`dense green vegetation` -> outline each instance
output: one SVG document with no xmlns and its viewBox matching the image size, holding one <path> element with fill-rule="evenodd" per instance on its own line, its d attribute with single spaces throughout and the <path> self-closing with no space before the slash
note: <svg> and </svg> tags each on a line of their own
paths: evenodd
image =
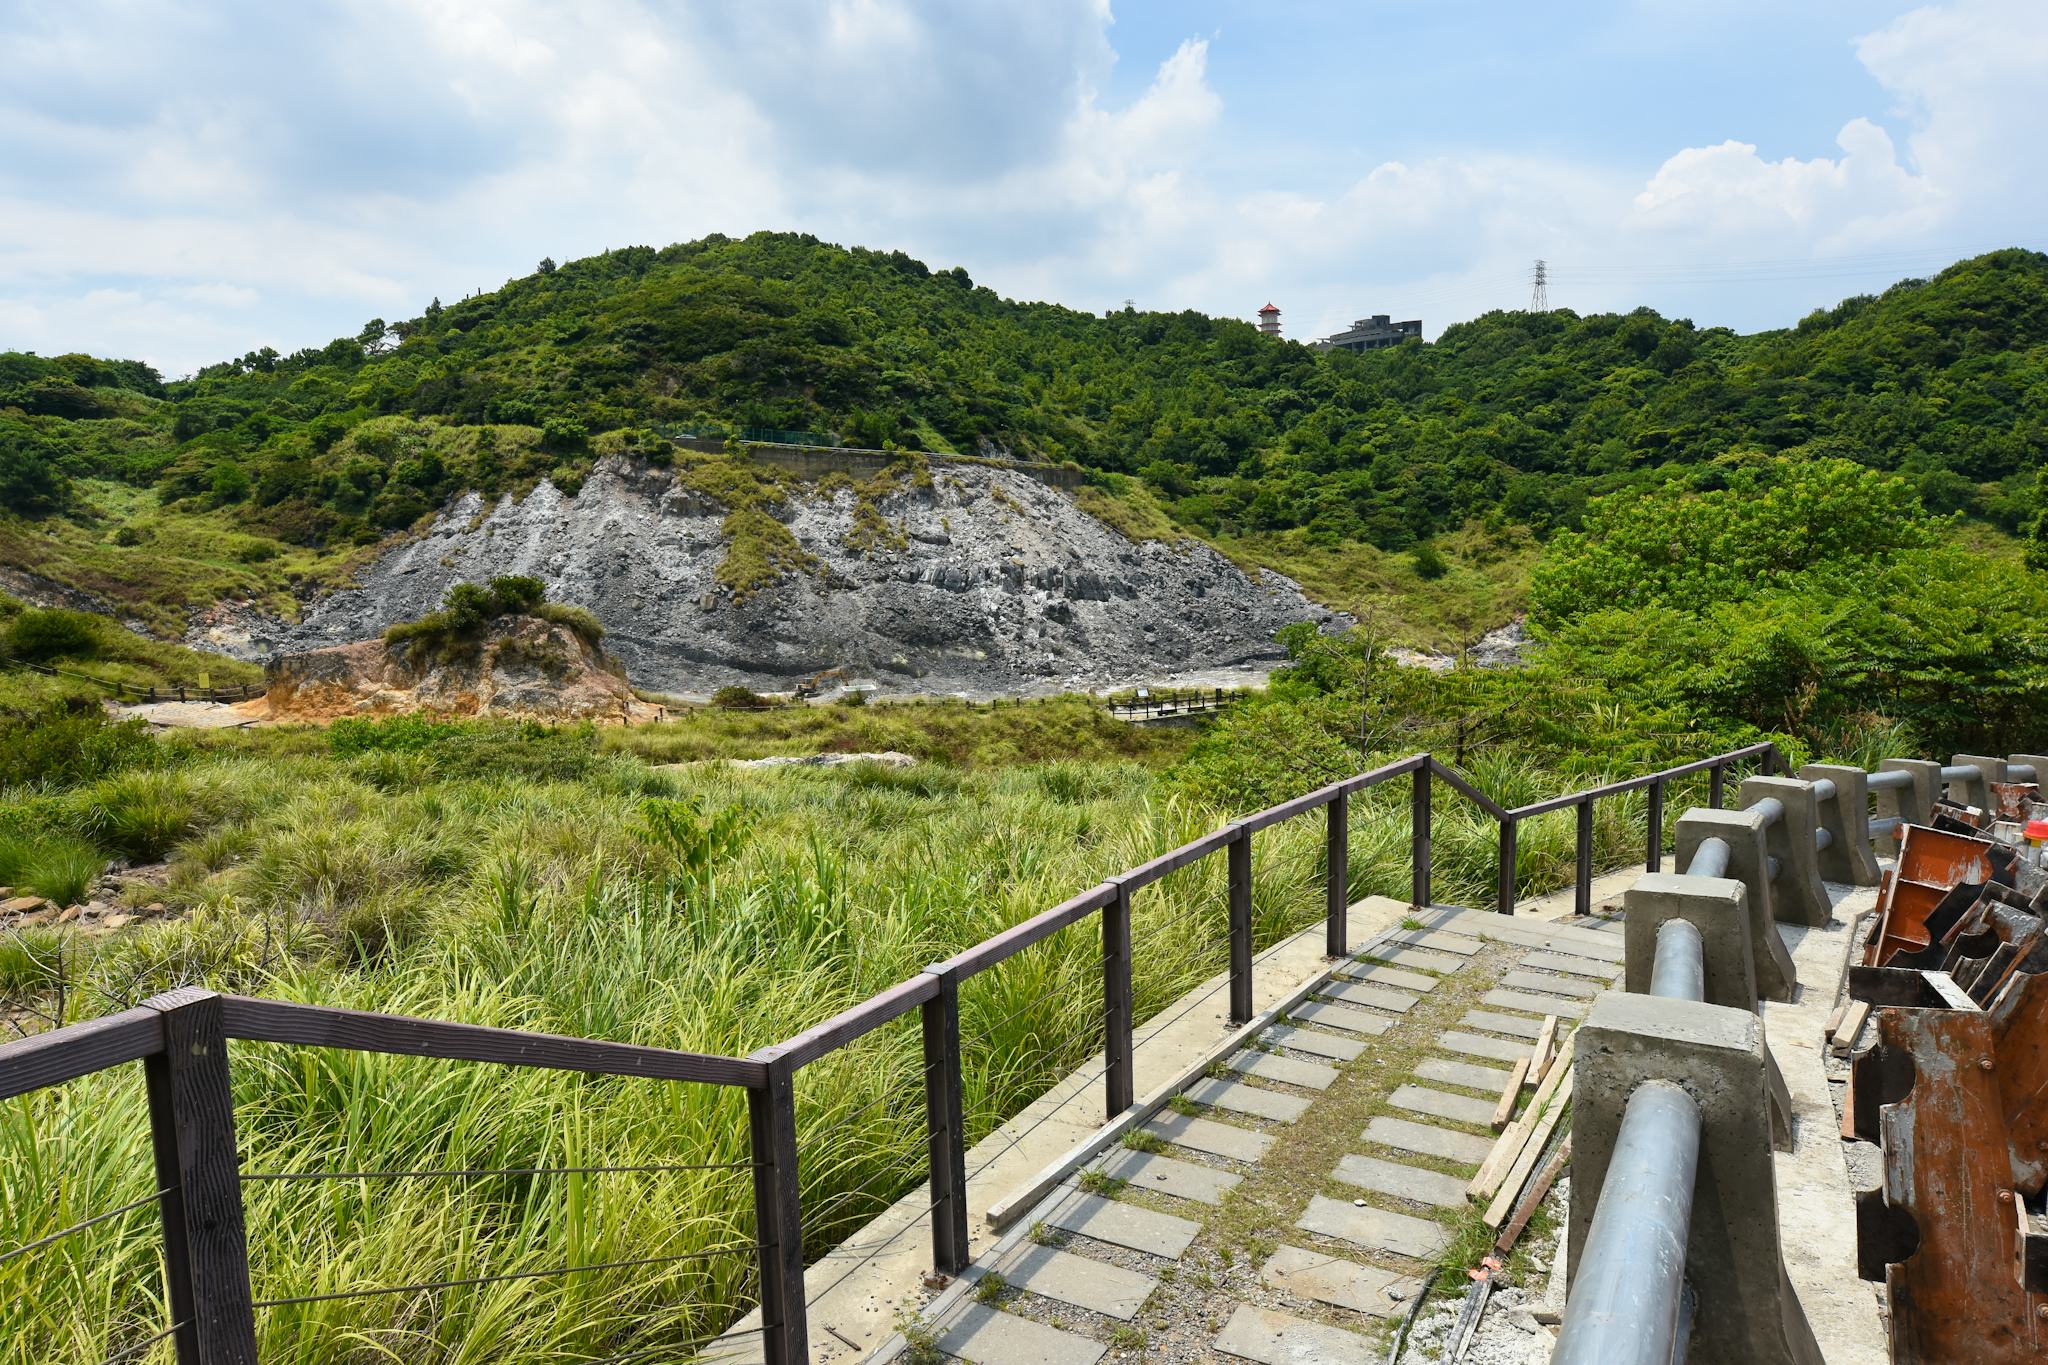
<svg viewBox="0 0 2048 1365">
<path fill-rule="evenodd" d="M 261 682 L 261 667 L 142 636 L 97 613 L 54 608 L 34 608 L 0 593 L 0 713 L 62 700 L 95 702 L 113 694 L 115 683 L 127 687 L 132 698 L 138 690 L 237 686 Z"/>
<path fill-rule="evenodd" d="M 1358 543 L 1401 551 L 1476 520 L 1497 536 L 1575 526 L 1590 495 L 1687 476 L 1707 479 L 1731 452 L 1838 457 L 1901 474 L 1926 505 L 2024 531 L 2042 510 L 2032 480 L 2048 435 L 2048 256 L 2007 249 L 1809 316 L 1793 328 L 1745 337 L 1653 314 L 1494 313 L 1447 329 L 1439 341 L 1357 356 L 1262 339 L 1249 324 L 1190 313 L 1092 315 L 1002 299 L 956 270 L 934 271 L 902 254 L 840 249 L 805 236 L 766 234 L 608 252 L 287 357 L 263 350 L 166 384 L 142 365 L 81 357 L 0 356 L 0 504 L 43 525 L 10 524 L 0 546 L 10 561 L 123 583 L 157 556 L 207 561 L 184 588 L 190 601 L 252 567 L 259 594 L 320 571 L 293 547 L 348 547 L 410 525 L 461 488 L 500 492 L 549 475 L 573 489 L 598 450 L 669 451 L 655 427 L 803 429 L 869 445 L 1000 451 L 1077 462 L 1096 473 L 1108 498 L 1142 492 L 1174 527 L 1247 544 L 1294 532 L 1294 553 Z M 241 539 L 198 555 L 183 527 L 229 510 L 212 525 Z M 1412 562 L 1426 582 L 1437 560 L 1423 548 Z M 98 533 L 57 549 L 74 522 Z"/>
</svg>

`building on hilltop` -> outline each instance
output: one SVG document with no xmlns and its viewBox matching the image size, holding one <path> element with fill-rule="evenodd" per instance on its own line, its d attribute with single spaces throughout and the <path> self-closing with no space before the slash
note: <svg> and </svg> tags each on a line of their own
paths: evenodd
<svg viewBox="0 0 2048 1365">
<path fill-rule="evenodd" d="M 1393 346 L 1410 339 L 1422 340 L 1421 320 L 1390 321 L 1389 315 L 1381 314 L 1355 321 L 1352 328 L 1315 343 L 1317 349 L 1344 349 L 1361 352 Z"/>
<path fill-rule="evenodd" d="M 1269 302 L 1258 311 L 1258 327 L 1261 333 L 1267 336 L 1278 338 L 1281 334 L 1280 315 L 1281 311 L 1274 303 Z"/>
</svg>

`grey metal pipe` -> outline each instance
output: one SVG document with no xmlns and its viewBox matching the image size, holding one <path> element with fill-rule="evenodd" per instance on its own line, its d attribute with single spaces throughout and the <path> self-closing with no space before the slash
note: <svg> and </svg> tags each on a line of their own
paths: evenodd
<svg viewBox="0 0 2048 1365">
<path fill-rule="evenodd" d="M 1565 1311 L 1551 1365 L 1668 1365 L 1674 1359 L 1684 1308 L 1684 1275 L 1702 1128 L 1700 1109 L 1683 1088 L 1665 1080 L 1641 1084 L 1628 1100 Z M 1722 1305 L 1722 1311 L 1738 1311 L 1738 1305 Z"/>
<path fill-rule="evenodd" d="M 1709 837 L 1699 841 L 1692 858 L 1684 870 L 1685 875 L 1717 878 L 1724 876 L 1728 868 L 1731 852 L 1729 845 L 1719 837 Z"/>
<path fill-rule="evenodd" d="M 1774 855 L 1767 855 L 1765 861 L 1767 880 L 1775 881 L 1781 870 L 1780 860 Z"/>
<path fill-rule="evenodd" d="M 1871 820 L 1869 824 L 1869 830 L 1873 839 L 1892 835 L 1906 822 L 1902 817 L 1894 816 Z"/>
<path fill-rule="evenodd" d="M 1698 928 L 1686 920 L 1674 918 L 1665 922 L 1658 930 L 1649 995 L 1701 1002 L 1705 999 L 1703 942 Z"/>
<path fill-rule="evenodd" d="M 1825 827 L 1816 827 L 1814 837 L 1817 851 L 1823 851 L 1831 847 L 1833 840 L 1832 832 Z"/>
<path fill-rule="evenodd" d="M 1777 797 L 1765 797 L 1747 808 L 1762 815 L 1766 827 L 1783 819 L 1785 814 L 1784 806 Z"/>
<path fill-rule="evenodd" d="M 1816 800 L 1824 802 L 1833 799 L 1836 795 L 1838 790 L 1833 780 L 1828 778 L 1820 778 L 1811 783 Z"/>
<path fill-rule="evenodd" d="M 1978 769 L 1969 765 L 1945 765 L 1940 770 L 1940 776 L 1944 782 L 1973 778 L 1979 775 Z"/>
<path fill-rule="evenodd" d="M 2008 780 L 2017 783 L 2029 783 L 2038 781 L 2035 764 L 2007 764 L 2007 770 Z"/>
<path fill-rule="evenodd" d="M 1903 770 L 1887 770 L 1872 773 L 1867 780 L 1868 789 L 1874 791 L 1909 788 L 1911 783 L 1911 774 Z"/>
</svg>

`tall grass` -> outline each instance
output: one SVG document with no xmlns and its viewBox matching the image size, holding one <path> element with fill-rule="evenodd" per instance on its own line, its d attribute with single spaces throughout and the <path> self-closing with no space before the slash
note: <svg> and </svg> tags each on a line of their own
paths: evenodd
<svg viewBox="0 0 2048 1365">
<path fill-rule="evenodd" d="M 430 754 L 229 753 L 208 762 L 117 777 L 0 813 L 0 832 L 31 818 L 57 838 L 94 839 L 172 860 L 164 898 L 188 913 L 103 940 L 53 967 L 45 953 L 0 954 L 0 987 L 48 1007 L 50 971 L 66 972 L 69 1014 L 84 1018 L 184 981 L 318 1003 L 739 1055 L 793 1033 L 1116 872 L 1212 829 L 1229 814 L 1171 793 L 1141 764 L 1059 762 L 1009 768 L 751 772 L 711 766 L 654 773 L 629 756 L 603 757 L 578 780 L 437 779 Z M 729 1089 L 239 1043 L 232 1056 L 241 1165 L 248 1175 L 669 1165 L 713 1168 L 634 1173 L 252 1180 L 244 1186 L 257 1298 L 352 1296 L 258 1310 L 266 1362 L 542 1362 L 675 1350 L 722 1328 L 753 1297 L 750 1188 L 747 1158 L 744 1096 Z M 922 1052 L 911 1016 L 801 1070 L 796 1095 L 807 1254 L 819 1255 L 923 1178 Z M 1101 1048 L 1100 935 L 1091 918 L 963 984 L 961 1003 L 969 1139 L 979 1139 Z M 148 1125 L 133 1067 L 0 1104 L 0 1253 L 149 1192 Z M 99 1361 L 165 1324 L 154 1217 L 148 1208 L 0 1263 L 0 1362 Z M 1136 998 L 1143 1019 L 1226 963 L 1222 858 L 1183 869 L 1135 897 Z M 1254 935 L 1265 945 L 1321 915 L 1323 821 L 1318 813 L 1255 836 Z M 1407 895 L 1407 784 L 1392 783 L 1353 802 L 1351 892 Z M 1435 818 L 1438 899 L 1487 904 L 1494 860 L 1491 823 L 1445 796 Z M 710 817 L 740 807 L 744 841 L 706 866 L 643 834 L 649 795 Z M 1533 821 L 1522 836 L 1526 886 L 1570 872 L 1569 817 L 1561 834 Z M 370 1296 L 354 1291 L 698 1254 L 704 1258 Z M 1602 813 L 1602 853 L 1640 839 L 1641 802 L 1613 801 Z M 1503 767 L 1478 774 L 1511 801 L 1548 795 L 1542 774 Z M 1070 1112 L 1089 1118 L 1094 1091 Z"/>
</svg>

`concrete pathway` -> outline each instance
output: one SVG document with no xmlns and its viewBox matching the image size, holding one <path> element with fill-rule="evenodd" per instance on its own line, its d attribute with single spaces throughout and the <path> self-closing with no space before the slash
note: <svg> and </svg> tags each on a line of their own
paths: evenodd
<svg viewBox="0 0 2048 1365">
<path fill-rule="evenodd" d="M 1214 1358 L 1270 1365 L 1382 1360 L 1388 1322 L 1406 1310 L 1424 1275 L 1478 1211 L 1466 1188 L 1496 1140 L 1491 1122 L 1513 1061 L 1528 1056 L 1546 1017 L 1556 1017 L 1560 1043 L 1593 995 L 1617 978 L 1623 952 L 1613 922 L 1539 923 L 1438 907 L 1416 917 L 1337 970 L 1315 995 L 1193 1083 L 1121 1145 L 1086 1165 L 968 1270 L 964 1290 L 941 1298 L 924 1330 L 943 1353 L 981 1365 L 1081 1362 L 1142 1347 L 1170 1359 Z"/>
</svg>

